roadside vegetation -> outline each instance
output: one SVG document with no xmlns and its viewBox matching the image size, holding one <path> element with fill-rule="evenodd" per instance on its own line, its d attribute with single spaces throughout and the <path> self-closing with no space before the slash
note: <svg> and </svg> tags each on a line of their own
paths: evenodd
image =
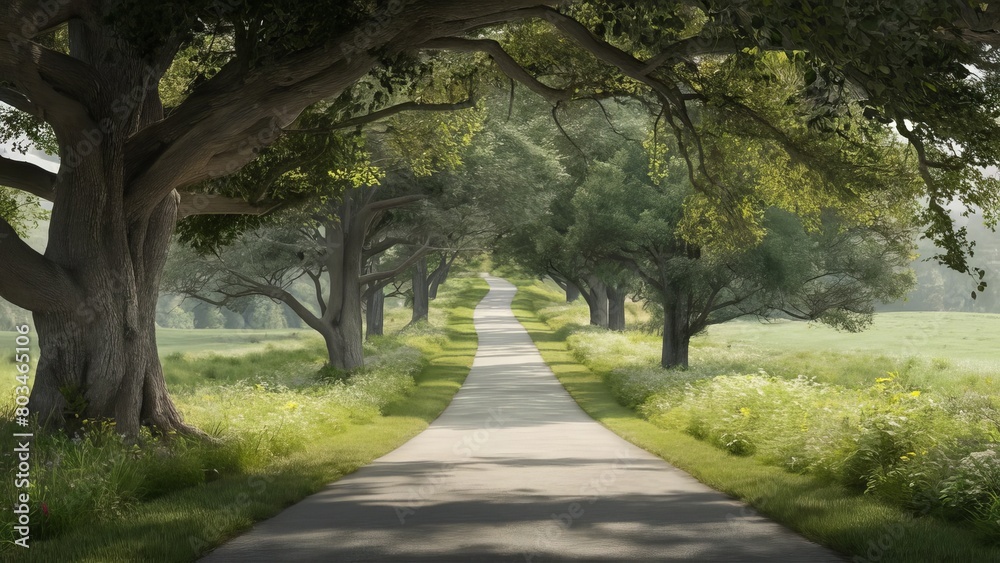
<svg viewBox="0 0 1000 563">
<path fill-rule="evenodd" d="M 873 561 L 949 560 L 954 561 L 993 560 L 1000 556 L 994 547 L 1000 538 L 1000 407 L 995 399 L 998 368 L 984 349 L 976 358 L 932 356 L 930 344 L 910 353 L 909 345 L 899 344 L 905 355 L 852 349 L 841 341 L 837 352 L 815 345 L 825 336 L 802 338 L 799 350 L 790 326 L 756 326 L 752 334 L 743 324 L 723 325 L 692 341 L 692 367 L 684 371 L 659 368 L 659 337 L 640 331 L 614 332 L 589 326 L 587 305 L 565 303 L 563 293 L 553 285 L 525 281 L 514 305 L 557 375 L 588 412 L 631 441 L 664 457 L 712 486 L 746 500 L 770 516 L 835 549 Z M 647 313 L 631 303 L 629 317 L 633 325 L 645 322 Z M 939 315 L 932 328 L 945 335 L 953 320 Z M 875 338 L 889 339 L 893 322 Z M 926 323 L 939 314 L 924 313 Z M 960 349 L 962 336 L 950 344 Z M 800 323 L 797 334 L 810 329 Z"/>
<path fill-rule="evenodd" d="M 31 561 L 189 561 L 326 484 L 386 453 L 425 428 L 442 411 L 465 378 L 477 346 L 471 313 L 487 288 L 480 278 L 459 276 L 443 287 L 428 321 L 405 327 L 410 311 L 401 308 L 386 310 L 387 335 L 366 341 L 366 366 L 347 377 L 321 369 L 327 356 L 321 339 L 304 339 L 300 348 L 261 350 L 241 355 L 169 354 L 163 361 L 171 391 L 186 421 L 208 433 L 215 441 L 142 435 L 139 445 L 120 439 L 113 425 L 80 421 L 83 431 L 70 435 L 54 433 L 37 436 L 31 447 Z M 2 512 L 3 532 L 0 559 L 12 548 L 12 506 L 5 505 Z M 3 452 L 12 452 L 11 434 L 18 431 L 9 421 L 0 428 Z M 15 499 L 12 479 L 0 484 L 0 494 Z M 12 410 L 11 395 L 4 396 L 4 410 Z M 210 331 L 199 331 L 199 337 L 211 338 Z"/>
</svg>

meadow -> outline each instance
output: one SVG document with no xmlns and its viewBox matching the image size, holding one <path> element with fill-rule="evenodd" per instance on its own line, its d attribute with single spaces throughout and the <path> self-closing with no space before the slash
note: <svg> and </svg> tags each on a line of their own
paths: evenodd
<svg viewBox="0 0 1000 563">
<path fill-rule="evenodd" d="M 996 315 L 940 313 L 882 313 L 866 333 L 842 333 L 814 323 L 739 321 L 716 326 L 693 340 L 690 369 L 665 371 L 659 367 L 659 336 L 637 330 L 618 333 L 587 326 L 587 309 L 583 303 L 567 304 L 555 286 L 526 281 L 519 283 L 522 323 L 537 317 L 543 326 L 533 337 L 559 341 L 571 358 L 605 386 L 612 398 L 650 426 L 623 421 L 630 417 L 598 401 L 587 412 L 627 438 L 656 452 L 717 488 L 739 496 L 771 516 L 820 541 L 852 555 L 864 555 L 868 540 L 878 541 L 885 522 L 902 522 L 913 537 L 912 545 L 880 560 L 908 561 L 923 550 L 934 550 L 936 560 L 983 560 L 964 552 L 966 543 L 999 561 L 1000 553 L 986 546 L 1000 542 L 1000 406 L 998 395 L 1000 352 L 990 341 L 1000 320 Z M 582 405 L 598 394 L 585 373 L 560 378 Z M 628 305 L 632 326 L 648 322 L 645 312 L 636 304 Z M 550 362 L 558 376 L 566 362 L 557 355 Z M 803 517 L 804 506 L 823 517 Z M 720 458 L 702 450 L 705 445 L 723 454 Z"/>
<path fill-rule="evenodd" d="M 429 321 L 406 327 L 410 311 L 399 307 L 386 310 L 386 335 L 365 342 L 366 365 L 345 380 L 325 378 L 323 341 L 306 331 L 160 331 L 160 350 L 169 389 L 186 422 L 206 433 L 210 439 L 142 434 L 139 444 L 123 443 L 109 423 L 82 420 L 85 431 L 75 435 L 39 434 L 31 445 L 31 547 L 27 561 L 190 561 L 252 525 L 394 448 L 422 430 L 443 410 L 466 376 L 478 343 L 472 325 L 472 311 L 487 289 L 481 278 L 454 276 L 432 303 Z M 12 505 L 0 508 L 0 561 L 12 553 Z M 0 426 L 0 445 L 6 453 L 13 450 L 11 412 L 4 412 Z M 0 496 L 15 498 L 12 479 L 0 482 Z M 0 400 L 0 410 L 12 410 L 11 395 Z"/>
</svg>

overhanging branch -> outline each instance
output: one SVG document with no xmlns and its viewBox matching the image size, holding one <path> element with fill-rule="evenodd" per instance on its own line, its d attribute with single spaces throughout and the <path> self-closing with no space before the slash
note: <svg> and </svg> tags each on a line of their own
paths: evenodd
<svg viewBox="0 0 1000 563">
<path fill-rule="evenodd" d="M 4 87 L 0 87 L 0 102 L 8 105 L 20 111 L 33 116 L 38 119 L 42 119 L 44 113 L 26 97 L 19 92 L 10 88 Z"/>
<path fill-rule="evenodd" d="M 251 215 L 258 216 L 267 214 L 281 207 L 281 202 L 266 202 L 262 204 L 253 204 L 243 199 L 224 196 L 220 195 L 185 192 L 178 192 L 180 196 L 180 201 L 178 205 L 178 218 L 200 215 Z"/>
<path fill-rule="evenodd" d="M 49 201 L 53 201 L 55 197 L 55 187 L 57 175 L 31 163 L 0 157 L 0 185 L 26 192 Z"/>
<path fill-rule="evenodd" d="M 4 257 L 5 265 L 0 270 L 0 295 L 15 305 L 36 312 L 65 311 L 73 308 L 84 302 L 82 293 L 65 270 L 30 247 L 21 239 L 9 223 L 0 218 L 0 256 Z"/>
<path fill-rule="evenodd" d="M 475 107 L 476 102 L 472 97 L 466 100 L 454 103 L 447 103 L 433 104 L 414 102 L 407 102 L 388 107 L 378 111 L 351 119 L 325 127 L 305 129 L 283 129 L 286 133 L 309 134 L 319 134 L 357 127 L 385 119 L 403 112 L 412 111 L 425 111 L 438 112 L 453 111 Z"/>
<path fill-rule="evenodd" d="M 430 252 L 432 249 L 427 243 L 417 250 L 405 261 L 394 269 L 388 271 L 374 272 L 361 276 L 359 280 L 362 286 L 388 279 L 394 278 L 411 267 L 420 259 Z"/>
<path fill-rule="evenodd" d="M 495 40 L 485 39 L 470 39 L 455 37 L 444 37 L 429 41 L 419 46 L 420 49 L 433 50 L 444 50 L 464 52 L 481 52 L 489 55 L 501 70 L 509 77 L 523 84 L 531 90 L 553 103 L 571 99 L 571 94 L 567 91 L 551 87 L 541 82 L 526 70 L 504 50 L 501 44 Z M 524 14 L 531 13 L 526 10 Z"/>
</svg>

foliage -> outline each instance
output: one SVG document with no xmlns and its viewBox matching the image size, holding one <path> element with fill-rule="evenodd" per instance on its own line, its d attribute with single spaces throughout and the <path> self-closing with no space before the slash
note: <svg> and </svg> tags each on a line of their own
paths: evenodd
<svg viewBox="0 0 1000 563">
<path fill-rule="evenodd" d="M 705 127 L 715 131 L 708 145 L 715 157 L 709 167 L 745 197 L 736 225 L 714 200 L 692 189 L 684 159 L 665 155 L 662 145 L 623 144 L 608 158 L 594 162 L 572 197 L 573 221 L 564 239 L 572 249 L 586 249 L 596 262 L 613 261 L 623 265 L 643 280 L 640 295 L 657 304 L 670 328 L 664 331 L 664 367 L 687 364 L 686 340 L 709 325 L 746 315 L 766 317 L 777 314 L 824 322 L 848 330 L 858 331 L 869 324 L 875 303 L 896 300 L 908 291 L 913 279 L 906 269 L 912 249 L 912 227 L 916 204 L 913 174 L 905 166 L 905 153 L 889 141 L 873 152 L 844 158 L 844 145 L 812 134 L 804 127 L 795 144 L 804 152 L 811 143 L 817 154 L 794 161 L 753 133 L 754 124 L 724 116 L 718 122 L 705 115 Z M 784 111 L 763 101 L 757 111 Z M 740 226 L 752 226 L 753 236 L 740 236 Z M 650 163 L 646 150 L 659 150 Z M 775 63 L 776 70 L 788 70 L 788 65 Z"/>
</svg>

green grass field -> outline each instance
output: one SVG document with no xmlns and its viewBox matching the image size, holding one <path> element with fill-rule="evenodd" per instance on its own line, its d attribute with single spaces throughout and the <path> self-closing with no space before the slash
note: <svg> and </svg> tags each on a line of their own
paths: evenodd
<svg viewBox="0 0 1000 563">
<path fill-rule="evenodd" d="M 938 312 L 877 313 L 872 326 L 863 332 L 850 333 L 833 329 L 820 323 L 782 320 L 764 322 L 753 319 L 743 319 L 712 326 L 692 339 L 690 376 L 757 373 L 761 371 L 787 378 L 803 375 L 823 382 L 857 388 L 866 387 L 890 372 L 897 373 L 902 381 L 916 388 L 957 395 L 971 391 L 1000 396 L 1000 346 L 996 340 L 1000 330 L 1000 315 Z M 578 355 L 590 355 L 599 364 L 605 356 L 611 363 L 595 367 L 604 370 L 632 367 L 649 367 L 659 364 L 660 342 L 658 335 L 631 329 L 621 334 L 595 331 L 587 327 L 587 309 L 582 300 L 572 304 L 561 303 L 557 287 L 550 283 L 543 286 L 550 300 L 538 313 L 558 328 L 572 326 L 566 333 Z M 638 304 L 630 303 L 627 309 L 630 328 L 648 322 L 648 315 Z"/>
<path fill-rule="evenodd" d="M 157 329 L 157 339 L 160 356 L 164 357 L 179 353 L 195 356 L 208 354 L 225 355 L 238 355 L 261 351 L 269 347 L 273 349 L 288 349 L 301 346 L 316 334 L 310 329 L 279 329 L 275 330 L 217 329 L 190 330 L 186 329 L 161 329 Z"/>
<path fill-rule="evenodd" d="M 727 360 L 730 364 L 728 371 L 751 373 L 759 369 L 786 377 L 805 375 L 827 382 L 853 387 L 864 387 L 890 372 L 897 373 L 908 384 L 918 388 L 958 395 L 970 391 L 1000 395 L 1000 347 L 996 341 L 1000 330 L 1000 315 L 968 313 L 915 312 L 877 313 L 871 327 L 863 332 L 851 333 L 836 330 L 821 324 L 789 321 L 763 322 L 741 320 L 711 327 L 692 341 L 692 366 L 699 370 L 699 363 L 723 367 Z"/>
<path fill-rule="evenodd" d="M 710 327 L 699 340 L 710 343 L 724 343 L 728 346 L 756 348 L 763 353 L 774 352 L 794 353 L 801 352 L 838 352 L 875 354 L 904 359 L 912 357 L 941 360 L 965 369 L 991 373 L 1000 372 L 1000 347 L 996 338 L 1000 332 L 1000 315 L 992 314 L 938 312 L 889 312 L 876 314 L 871 328 L 857 334 L 839 331 L 821 324 L 790 321 L 763 322 L 752 320 L 739 320 Z"/>
</svg>

